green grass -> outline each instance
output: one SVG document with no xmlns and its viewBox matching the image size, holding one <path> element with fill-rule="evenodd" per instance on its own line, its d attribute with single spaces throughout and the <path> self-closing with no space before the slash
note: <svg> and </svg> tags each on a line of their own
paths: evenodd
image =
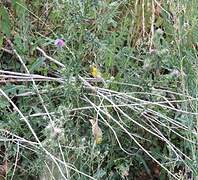
<svg viewBox="0 0 198 180">
<path fill-rule="evenodd" d="M 38 1 L 13 0 L 11 3 L 5 0 L 0 3 L 0 175 L 8 179 L 77 179 L 81 180 L 92 179 L 131 179 L 196 179 L 198 175 L 198 155 L 197 151 L 198 139 L 197 79 L 198 39 L 197 31 L 198 5 L 196 0 L 186 1 L 129 0 L 115 1 L 106 0 L 102 1 L 98 0 Z M 101 144 L 96 144 L 90 119 L 95 119 L 102 132 L 103 139 Z M 91 68 L 94 64 L 101 73 L 103 78 L 93 78 L 91 74 Z M 65 45 L 61 48 L 55 46 L 54 41 L 58 38 L 65 39 Z"/>
</svg>

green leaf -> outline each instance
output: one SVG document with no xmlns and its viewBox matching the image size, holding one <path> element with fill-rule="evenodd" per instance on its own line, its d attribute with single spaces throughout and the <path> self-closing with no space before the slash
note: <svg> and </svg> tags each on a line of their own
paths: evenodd
<svg viewBox="0 0 198 180">
<path fill-rule="evenodd" d="M 34 70 L 37 70 L 43 65 L 44 59 L 43 57 L 39 58 L 31 65 L 31 66 L 29 70 L 31 71 L 29 72 L 34 72 Z"/>
<path fill-rule="evenodd" d="M 102 169 L 101 169 L 97 170 L 97 171 L 94 175 L 95 178 L 100 179 L 105 175 L 106 175 L 106 171 Z"/>
<path fill-rule="evenodd" d="M 2 89 L 4 90 L 6 94 L 16 94 L 18 89 L 18 93 L 19 91 L 20 93 L 24 92 L 25 88 L 25 86 L 23 85 L 16 85 L 8 84 Z"/>
<path fill-rule="evenodd" d="M 12 0 L 12 6 L 15 12 L 17 17 L 21 17 L 25 14 L 26 8 L 25 10 L 26 7 L 24 1 L 20 0 Z"/>
<path fill-rule="evenodd" d="M 6 36 L 10 36 L 11 32 L 11 28 L 10 23 L 9 14 L 6 8 L 2 6 L 0 6 L 0 20 L 1 18 L 0 25 L 0 31 L 6 35 Z"/>
<path fill-rule="evenodd" d="M 2 48 L 3 42 L 3 37 L 0 31 L 0 48 Z"/>
<path fill-rule="evenodd" d="M 0 97 L 0 109 L 3 109 L 7 107 L 5 106 L 9 106 L 9 102 L 2 97 Z"/>
</svg>

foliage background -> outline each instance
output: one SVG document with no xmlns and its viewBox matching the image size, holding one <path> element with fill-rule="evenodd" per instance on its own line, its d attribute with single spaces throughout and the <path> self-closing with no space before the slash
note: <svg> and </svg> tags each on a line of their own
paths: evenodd
<svg viewBox="0 0 198 180">
<path fill-rule="evenodd" d="M 197 0 L 178 0 L 174 1 L 156 0 L 69 0 L 65 1 L 57 0 L 36 0 L 32 1 L 24 0 L 2 0 L 0 4 L 0 77 L 1 94 L 0 99 L 0 154 L 1 159 L 0 174 L 8 179 L 117 179 L 194 179 L 198 176 L 197 133 L 198 124 L 197 115 L 197 69 L 198 23 Z M 97 145 L 94 140 L 90 119 L 96 119 L 103 134 L 103 140 L 101 144 Z M 101 71 L 102 79 L 92 77 L 90 70 L 93 64 Z M 58 38 L 65 39 L 65 46 L 61 48 L 55 46 L 54 41 Z M 53 62 L 49 57 L 61 62 L 63 66 Z M 47 54 L 41 53 L 40 48 Z"/>
</svg>

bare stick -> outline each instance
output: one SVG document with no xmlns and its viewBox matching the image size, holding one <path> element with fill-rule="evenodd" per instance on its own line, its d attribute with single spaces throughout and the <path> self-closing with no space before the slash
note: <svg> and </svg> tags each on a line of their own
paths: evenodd
<svg viewBox="0 0 198 180">
<path fill-rule="evenodd" d="M 14 176 L 16 170 L 17 164 L 19 157 L 19 142 L 17 142 L 17 149 L 15 161 L 14 167 L 11 179 L 12 180 Z"/>
<path fill-rule="evenodd" d="M 13 56 L 13 52 L 10 50 L 2 47 L 0 50 L 1 50 L 9 54 L 12 54 Z"/>
<path fill-rule="evenodd" d="M 62 67 L 65 67 L 65 65 L 51 57 L 46 54 L 44 50 L 39 47 L 36 47 L 36 49 L 42 53 L 44 57 L 58 65 Z"/>
</svg>

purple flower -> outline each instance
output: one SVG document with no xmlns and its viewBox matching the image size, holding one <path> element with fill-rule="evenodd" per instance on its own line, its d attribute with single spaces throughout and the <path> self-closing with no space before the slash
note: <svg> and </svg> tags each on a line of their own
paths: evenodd
<svg viewBox="0 0 198 180">
<path fill-rule="evenodd" d="M 64 46 L 65 45 L 65 41 L 62 39 L 56 39 L 54 44 L 58 47 L 59 47 L 59 48 Z"/>
</svg>

